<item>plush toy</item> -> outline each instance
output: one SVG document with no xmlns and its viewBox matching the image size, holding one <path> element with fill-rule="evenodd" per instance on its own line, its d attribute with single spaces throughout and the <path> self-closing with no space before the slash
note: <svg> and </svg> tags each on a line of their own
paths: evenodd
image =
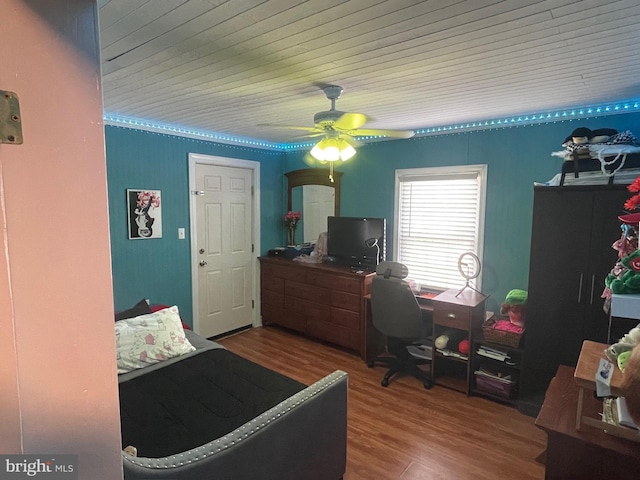
<svg viewBox="0 0 640 480">
<path fill-rule="evenodd" d="M 448 329 L 441 335 L 437 337 L 434 341 L 434 345 L 437 349 L 444 350 L 444 349 L 455 350 L 463 339 L 464 335 L 464 332 L 458 330 L 452 329 Z"/>
<path fill-rule="evenodd" d="M 502 303 L 500 312 L 504 315 L 508 313 L 511 323 L 523 327 L 525 320 L 526 305 L 528 297 L 527 291 L 519 289 L 512 289 L 507 295 L 504 303 Z"/>
<path fill-rule="evenodd" d="M 640 250 L 635 250 L 634 252 L 619 260 L 605 279 L 605 285 L 613 294 L 619 294 L 640 293 Z"/>
<path fill-rule="evenodd" d="M 617 363 L 619 357 L 626 352 L 630 352 L 640 341 L 640 323 L 637 326 L 633 328 L 618 341 L 617 343 L 613 344 L 605 349 L 605 354 L 610 361 Z"/>
<path fill-rule="evenodd" d="M 458 345 L 458 350 L 461 354 L 466 355 L 468 355 L 470 347 L 469 340 L 467 339 L 463 339 L 465 340 L 460 341 Z"/>
</svg>

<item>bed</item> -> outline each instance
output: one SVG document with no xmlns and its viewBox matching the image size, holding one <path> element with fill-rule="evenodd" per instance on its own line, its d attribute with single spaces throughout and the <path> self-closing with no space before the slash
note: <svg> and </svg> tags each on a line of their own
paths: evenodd
<svg viewBox="0 0 640 480">
<path fill-rule="evenodd" d="M 176 306 L 116 321 L 116 343 L 118 355 L 119 385 L 124 476 L 128 480 L 156 479 L 223 480 L 287 479 L 336 480 L 342 478 L 346 467 L 346 428 L 348 375 L 344 372 L 336 371 L 308 386 L 252 362 L 227 350 L 220 344 L 203 338 L 181 325 Z M 146 352 L 142 357 L 138 354 L 141 347 Z M 130 369 L 129 360 L 138 366 Z"/>
</svg>

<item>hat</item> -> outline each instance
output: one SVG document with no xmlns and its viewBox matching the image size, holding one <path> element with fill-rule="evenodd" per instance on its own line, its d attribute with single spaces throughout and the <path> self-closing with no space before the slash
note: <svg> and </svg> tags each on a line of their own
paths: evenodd
<svg viewBox="0 0 640 480">
<path fill-rule="evenodd" d="M 600 143 L 608 140 L 609 137 L 618 133 L 615 129 L 606 128 L 591 130 L 585 127 L 578 127 L 564 140 L 563 144 L 572 141 L 574 143 L 579 144 L 591 142 L 592 143 Z"/>
<path fill-rule="evenodd" d="M 630 225 L 636 225 L 640 224 L 640 213 L 633 213 L 631 214 L 627 214 L 618 216 L 619 219 L 622 223 Z"/>
<path fill-rule="evenodd" d="M 528 292 L 520 289 L 512 289 L 507 295 L 504 302 L 502 303 L 500 311 L 501 314 L 505 314 L 511 310 L 512 310 L 512 307 L 516 307 L 516 309 L 520 309 L 525 308 L 528 296 Z"/>
</svg>

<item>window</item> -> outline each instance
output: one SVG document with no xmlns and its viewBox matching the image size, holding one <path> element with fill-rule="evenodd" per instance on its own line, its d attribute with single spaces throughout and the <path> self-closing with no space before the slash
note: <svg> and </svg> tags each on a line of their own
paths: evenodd
<svg viewBox="0 0 640 480">
<path fill-rule="evenodd" d="M 482 262 L 487 165 L 472 165 L 470 166 L 426 168 L 417 169 L 396 170 L 395 232 L 394 247 L 396 260 L 409 268 L 409 277 L 419 282 L 422 288 L 442 290 L 463 287 L 466 281 L 458 269 L 458 259 L 463 252 L 474 252 Z M 482 276 L 470 282 L 471 287 L 480 290 Z"/>
</svg>

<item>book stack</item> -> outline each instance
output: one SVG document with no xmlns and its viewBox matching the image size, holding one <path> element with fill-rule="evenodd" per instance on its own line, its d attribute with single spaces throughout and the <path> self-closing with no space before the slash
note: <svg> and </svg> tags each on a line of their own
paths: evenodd
<svg viewBox="0 0 640 480">
<path fill-rule="evenodd" d="M 500 372 L 493 371 L 485 367 L 482 367 L 474 372 L 476 376 L 483 377 L 489 379 L 493 381 L 502 383 L 507 384 L 512 384 L 514 380 L 510 374 L 504 374 Z"/>
<path fill-rule="evenodd" d="M 448 357 L 453 357 L 458 358 L 464 360 L 468 360 L 468 356 L 462 353 L 455 351 L 447 349 L 435 349 L 442 355 Z"/>
<path fill-rule="evenodd" d="M 477 354 L 482 356 L 496 360 L 501 361 L 508 365 L 512 365 L 516 364 L 512 360 L 508 353 L 508 352 L 483 345 L 478 347 Z"/>
<path fill-rule="evenodd" d="M 626 401 L 624 397 L 608 397 L 603 400 L 603 409 L 602 420 L 607 423 L 615 425 L 619 425 L 627 427 L 631 429 L 640 430 L 640 426 L 634 423 L 629 413 L 626 405 Z"/>
</svg>

